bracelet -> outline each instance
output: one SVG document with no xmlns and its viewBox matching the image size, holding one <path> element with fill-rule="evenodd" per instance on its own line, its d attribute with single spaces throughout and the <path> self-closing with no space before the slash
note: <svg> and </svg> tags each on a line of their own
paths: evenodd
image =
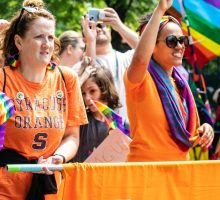
<svg viewBox="0 0 220 200">
<path fill-rule="evenodd" d="M 59 154 L 54 154 L 55 157 L 56 155 L 62 157 L 63 161 L 63 163 L 66 163 L 66 159 L 63 155 Z"/>
</svg>

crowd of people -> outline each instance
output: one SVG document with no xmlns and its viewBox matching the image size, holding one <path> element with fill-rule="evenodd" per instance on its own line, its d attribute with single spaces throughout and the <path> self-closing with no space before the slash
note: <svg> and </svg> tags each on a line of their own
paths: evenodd
<svg viewBox="0 0 220 200">
<path fill-rule="evenodd" d="M 45 194 L 53 194 L 57 192 L 56 180 L 52 171 L 45 167 L 40 173 L 26 173 L 22 172 L 12 173 L 6 171 L 5 166 L 10 163 L 21 164 L 27 163 L 50 164 L 60 164 L 68 162 L 83 162 L 108 135 L 111 128 L 97 109 L 93 102 L 97 100 L 106 105 L 122 116 L 126 125 L 130 127 L 130 136 L 132 140 L 127 162 L 189 160 L 189 151 L 198 144 L 205 151 L 210 147 L 214 138 L 214 133 L 212 125 L 209 121 L 204 121 L 200 125 L 200 117 L 194 97 L 189 85 L 183 74 L 178 68 L 182 63 L 184 52 L 189 43 L 188 37 L 183 34 L 180 23 L 173 17 L 164 14 L 172 6 L 173 0 L 160 0 L 152 14 L 143 17 L 139 29 L 139 35 L 123 24 L 115 10 L 111 8 L 103 8 L 105 16 L 100 22 L 90 21 L 88 14 L 82 17 L 82 34 L 71 30 L 64 31 L 57 39 L 55 35 L 56 26 L 55 17 L 46 9 L 43 0 L 24 0 L 22 7 L 10 21 L 0 20 L 1 38 L 0 48 L 1 54 L 0 85 L 1 89 L 13 102 L 15 109 L 15 113 L 7 122 L 3 149 L 0 152 L 0 177 L 4 177 L 0 183 L 0 199 L 44 199 Z M 123 40 L 132 48 L 124 53 L 118 51 L 113 48 L 111 42 L 111 31 L 109 27 L 118 32 Z"/>
</svg>

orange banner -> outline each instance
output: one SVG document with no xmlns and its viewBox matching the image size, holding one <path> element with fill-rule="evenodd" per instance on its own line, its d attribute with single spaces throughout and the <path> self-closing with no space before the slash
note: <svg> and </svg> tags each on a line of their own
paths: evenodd
<svg viewBox="0 0 220 200">
<path fill-rule="evenodd" d="M 181 162 L 161 162 L 139 163 L 98 163 L 86 163 L 64 164 L 63 179 L 59 193 L 59 200 L 141 200 L 215 200 L 219 198 L 220 194 L 220 161 L 185 161 Z"/>
</svg>

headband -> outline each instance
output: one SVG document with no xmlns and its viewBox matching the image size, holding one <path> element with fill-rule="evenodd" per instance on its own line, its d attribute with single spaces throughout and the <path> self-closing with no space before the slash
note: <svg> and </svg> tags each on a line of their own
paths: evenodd
<svg viewBox="0 0 220 200">
<path fill-rule="evenodd" d="M 168 22 L 172 22 L 176 24 L 181 28 L 181 26 L 177 19 L 169 15 L 165 15 L 161 18 L 160 23 L 158 33 L 165 27 Z M 148 22 L 144 24 L 143 25 L 140 29 L 139 34 L 140 35 L 142 34 Z"/>
</svg>

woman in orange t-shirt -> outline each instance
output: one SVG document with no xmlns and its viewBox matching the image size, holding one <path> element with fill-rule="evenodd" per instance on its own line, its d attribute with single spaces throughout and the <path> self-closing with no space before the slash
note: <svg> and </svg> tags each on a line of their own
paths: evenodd
<svg viewBox="0 0 220 200">
<path fill-rule="evenodd" d="M 56 59 L 59 46 L 55 38 L 55 20 L 53 15 L 44 8 L 43 0 L 27 0 L 23 2 L 23 7 L 13 19 L 5 33 L 5 37 L 1 48 L 5 57 L 5 67 L 0 70 L 0 86 L 6 94 L 13 101 L 15 109 L 15 114 L 6 122 L 6 131 L 3 148 L 0 152 L 0 200 L 43 199 L 44 194 L 56 193 L 57 190 L 55 182 L 54 176 L 47 176 L 53 173 L 46 168 L 40 174 L 24 173 L 25 172 L 11 173 L 7 172 L 3 167 L 7 164 L 51 163 L 56 164 L 61 164 L 67 162 L 76 154 L 79 143 L 79 126 L 87 123 L 87 119 L 77 75 L 67 68 L 63 67 L 61 72 L 57 66 L 50 61 Z"/>
<path fill-rule="evenodd" d="M 213 128 L 208 124 L 199 125 L 199 121 L 197 111 L 193 97 L 188 85 L 180 73 L 177 71 L 175 66 L 181 66 L 185 47 L 189 44 L 188 37 L 184 36 L 179 23 L 176 19 L 171 16 L 164 16 L 164 12 L 171 7 L 173 0 L 160 0 L 151 17 L 147 25 L 141 27 L 141 37 L 138 45 L 136 49 L 131 63 L 125 74 L 124 78 L 126 91 L 126 98 L 131 131 L 132 141 L 130 145 L 130 152 L 128 156 L 128 161 L 160 161 L 189 160 L 189 149 L 194 145 L 198 143 L 206 150 L 211 144 L 214 136 Z"/>
</svg>

